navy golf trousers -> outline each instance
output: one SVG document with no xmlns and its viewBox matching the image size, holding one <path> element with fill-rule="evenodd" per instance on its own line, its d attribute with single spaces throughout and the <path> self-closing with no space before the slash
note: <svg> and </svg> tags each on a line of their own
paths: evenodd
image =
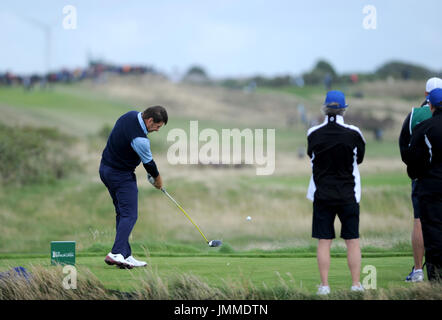
<svg viewBox="0 0 442 320">
<path fill-rule="evenodd" d="M 129 237 L 138 217 L 138 190 L 136 180 L 136 176 L 134 172 L 117 170 L 111 167 L 101 164 L 99 170 L 100 178 L 107 188 L 113 201 L 116 213 L 116 235 L 114 244 L 111 252 L 114 254 L 122 254 L 126 258 L 131 255 L 131 248 L 129 242 Z"/>
</svg>

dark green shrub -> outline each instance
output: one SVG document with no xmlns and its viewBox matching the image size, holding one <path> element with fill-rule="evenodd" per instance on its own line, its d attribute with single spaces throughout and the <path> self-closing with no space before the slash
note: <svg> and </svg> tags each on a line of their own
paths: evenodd
<svg viewBox="0 0 442 320">
<path fill-rule="evenodd" d="M 24 185 L 36 183 L 44 183 L 51 182 L 64 177 L 68 175 L 71 171 L 80 169 L 78 159 L 73 157 L 72 153 L 69 149 L 73 144 L 73 139 L 61 133 L 56 129 L 50 128 L 12 127 L 0 124 L 0 180 L 3 186 L 10 185 Z"/>
<path fill-rule="evenodd" d="M 99 137 L 105 140 L 107 140 L 113 128 L 112 125 L 108 124 L 104 124 L 98 132 L 99 133 L 97 133 Z"/>
</svg>

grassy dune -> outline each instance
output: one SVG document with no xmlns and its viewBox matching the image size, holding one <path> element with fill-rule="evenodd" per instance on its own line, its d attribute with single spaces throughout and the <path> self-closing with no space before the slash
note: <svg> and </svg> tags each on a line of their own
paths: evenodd
<svg viewBox="0 0 442 320">
<path fill-rule="evenodd" d="M 269 179 L 258 177 L 238 177 L 233 183 L 231 177 L 212 178 L 208 184 L 203 181 L 187 181 L 182 178 L 168 179 L 168 190 L 186 210 L 209 238 L 223 240 L 238 250 L 306 246 L 313 244 L 310 238 L 311 218 L 311 203 L 305 198 L 308 176 L 300 177 L 273 177 Z M 99 181 L 89 181 L 80 176 L 53 184 L 3 189 L 0 195 L 3 222 L 0 226 L 0 252 L 44 252 L 51 240 L 63 240 L 76 239 L 80 250 L 90 247 L 97 243 L 111 244 L 114 236 L 114 210 L 107 191 Z M 407 241 L 412 222 L 408 180 L 399 174 L 388 177 L 375 175 L 365 177 L 363 199 L 361 203 L 361 231 L 363 244 L 389 247 Z M 162 241 L 204 245 L 197 231 L 177 208 L 160 192 L 153 188 L 139 174 L 139 218 L 131 238 L 136 242 Z M 244 219 L 249 215 L 253 217 L 251 221 Z M 336 222 L 337 235 L 340 227 Z"/>
</svg>

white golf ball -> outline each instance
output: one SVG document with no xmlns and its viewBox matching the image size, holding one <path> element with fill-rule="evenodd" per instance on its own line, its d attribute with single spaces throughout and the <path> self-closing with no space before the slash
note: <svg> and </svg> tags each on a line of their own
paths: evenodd
<svg viewBox="0 0 442 320">
<path fill-rule="evenodd" d="M 249 221 L 252 219 L 251 216 L 247 216 L 246 220 Z"/>
</svg>

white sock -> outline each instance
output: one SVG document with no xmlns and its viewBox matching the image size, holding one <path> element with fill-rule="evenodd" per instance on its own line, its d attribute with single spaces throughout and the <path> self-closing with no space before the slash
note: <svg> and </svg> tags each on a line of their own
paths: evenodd
<svg viewBox="0 0 442 320">
<path fill-rule="evenodd" d="M 413 271 L 418 272 L 422 272 L 424 270 L 420 269 L 416 269 Z"/>
</svg>

